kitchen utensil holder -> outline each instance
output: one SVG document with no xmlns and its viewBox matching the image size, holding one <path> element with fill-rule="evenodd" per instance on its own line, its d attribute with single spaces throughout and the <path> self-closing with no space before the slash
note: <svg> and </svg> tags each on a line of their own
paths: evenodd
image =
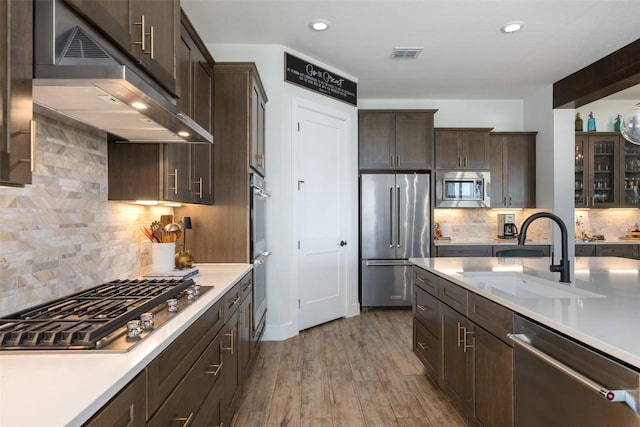
<svg viewBox="0 0 640 427">
<path fill-rule="evenodd" d="M 152 260 L 151 271 L 155 273 L 169 272 L 175 270 L 175 241 L 170 243 L 152 243 L 151 248 L 151 256 Z"/>
</svg>

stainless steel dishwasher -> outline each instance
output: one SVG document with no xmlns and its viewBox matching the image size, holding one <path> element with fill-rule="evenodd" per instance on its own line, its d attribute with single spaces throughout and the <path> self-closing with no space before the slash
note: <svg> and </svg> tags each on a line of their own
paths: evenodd
<svg viewBox="0 0 640 427">
<path fill-rule="evenodd" d="M 517 315 L 514 329 L 516 333 L 509 336 L 514 344 L 514 426 L 519 427 L 554 427 L 578 427 L 617 427 L 640 426 L 638 407 L 640 373 L 569 338 Z"/>
</svg>

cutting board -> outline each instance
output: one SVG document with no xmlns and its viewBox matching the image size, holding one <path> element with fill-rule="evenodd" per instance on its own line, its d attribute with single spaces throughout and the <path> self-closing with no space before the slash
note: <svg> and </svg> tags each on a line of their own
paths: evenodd
<svg viewBox="0 0 640 427">
<path fill-rule="evenodd" d="M 640 237 L 624 236 L 619 237 L 620 240 L 633 241 L 639 241 L 640 243 Z"/>
</svg>

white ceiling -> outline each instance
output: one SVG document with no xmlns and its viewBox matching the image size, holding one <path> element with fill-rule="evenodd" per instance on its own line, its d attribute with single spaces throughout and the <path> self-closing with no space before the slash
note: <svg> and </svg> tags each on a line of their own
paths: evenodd
<svg viewBox="0 0 640 427">
<path fill-rule="evenodd" d="M 358 78 L 358 97 L 364 99 L 519 99 L 524 98 L 640 38 L 639 0 L 298 0 L 181 0 L 181 4 L 205 43 L 268 44 L 283 45 Z M 389 57 L 394 47 L 425 47 L 416 60 L 393 60 Z M 525 21 L 524 29 L 516 33 L 506 34 L 500 32 L 501 25 L 514 20 Z M 329 20 L 332 26 L 325 32 L 313 32 L 308 25 L 317 18 Z M 640 100 L 640 91 L 636 90 L 626 97 Z"/>
</svg>

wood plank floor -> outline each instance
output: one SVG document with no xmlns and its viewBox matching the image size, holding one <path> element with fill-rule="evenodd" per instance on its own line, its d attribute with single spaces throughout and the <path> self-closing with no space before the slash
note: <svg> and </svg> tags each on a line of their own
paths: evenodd
<svg viewBox="0 0 640 427">
<path fill-rule="evenodd" d="M 241 404 L 234 423 L 234 427 L 290 426 L 313 427 L 350 427 L 373 426 L 426 427 L 454 427 L 467 425 L 443 394 L 425 376 L 422 365 L 412 351 L 412 313 L 408 310 L 371 310 L 353 318 L 336 320 L 304 331 L 297 336 L 284 341 L 263 343 L 241 397 Z"/>
</svg>

